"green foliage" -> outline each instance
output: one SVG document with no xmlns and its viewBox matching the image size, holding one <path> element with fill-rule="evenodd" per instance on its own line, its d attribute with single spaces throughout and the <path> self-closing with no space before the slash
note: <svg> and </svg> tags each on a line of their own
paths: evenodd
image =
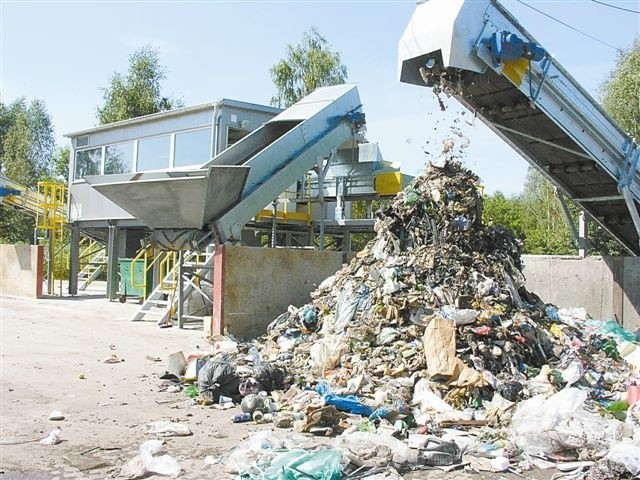
<svg viewBox="0 0 640 480">
<path fill-rule="evenodd" d="M 161 95 L 161 83 L 166 77 L 166 69 L 160 65 L 158 50 L 149 46 L 145 46 L 134 52 L 129 58 L 129 69 L 126 75 L 115 72 L 109 80 L 109 84 L 104 90 L 104 104 L 102 108 L 97 107 L 97 115 L 100 125 L 128 119 L 181 107 L 183 102 L 179 99 L 174 99 Z"/>
<path fill-rule="evenodd" d="M 501 226 L 509 229 L 519 238 L 524 238 L 525 234 L 524 207 L 520 198 L 514 197 L 506 198 L 502 192 L 497 192 L 484 198 L 483 220 L 488 226 Z"/>
<path fill-rule="evenodd" d="M 640 137 L 640 37 L 636 37 L 632 46 L 618 55 L 617 64 L 607 80 L 600 86 L 600 94 L 604 108 L 628 133 L 638 141 Z"/>
<path fill-rule="evenodd" d="M 341 63 L 340 54 L 331 50 L 327 41 L 318 31 L 315 26 L 310 31 L 303 34 L 302 40 L 297 46 L 287 45 L 285 58 L 281 60 L 270 69 L 271 76 L 277 90 L 277 95 L 272 98 L 271 104 L 278 107 L 286 108 L 292 105 L 308 94 L 320 87 L 345 83 L 347 76 L 347 67 Z"/>
<path fill-rule="evenodd" d="M 375 238 L 375 234 L 371 233 L 355 233 L 351 235 L 351 251 L 356 252 L 362 250 L 371 240 Z M 356 219 L 365 219 L 368 215 L 368 201 L 354 201 L 351 206 L 351 218 Z M 387 199 L 382 199 L 380 200 L 375 200 L 371 201 L 371 210 L 374 214 L 375 219 L 375 212 L 384 207 L 391 201 Z"/>
<path fill-rule="evenodd" d="M 574 240 L 565 220 L 553 186 L 536 170 L 530 167 L 523 193 L 507 198 L 500 192 L 485 197 L 483 219 L 486 225 L 507 227 L 524 242 L 523 253 L 530 254 L 558 254 L 575 255 L 577 252 Z M 614 238 L 594 221 L 588 222 L 589 254 L 615 256 L 624 255 L 627 253 Z M 578 225 L 579 207 L 569 200 L 565 199 L 574 224 Z"/>
<path fill-rule="evenodd" d="M 70 147 L 68 146 L 58 148 L 54 156 L 53 165 L 53 175 L 54 179 L 61 181 L 68 184 L 70 154 L 71 156 Z"/>
<path fill-rule="evenodd" d="M 32 244 L 34 235 L 35 223 L 35 217 L 26 213 L 2 206 L 0 209 L 0 243 L 7 244 Z"/>
<path fill-rule="evenodd" d="M 537 254 L 576 254 L 573 238 L 566 223 L 552 184 L 548 181 L 534 168 L 530 167 L 521 200 L 524 210 L 525 245 L 524 249 L 526 253 Z"/>
<path fill-rule="evenodd" d="M 37 182 L 50 177 L 53 162 L 52 158 L 55 146 L 52 121 L 43 102 L 39 100 L 34 100 L 29 103 L 26 99 L 21 98 L 8 105 L 0 103 L 0 171 L 3 175 L 16 182 L 32 188 L 37 188 Z M 0 243 L 32 243 L 35 224 L 35 219 L 31 215 L 5 207 L 0 207 Z"/>
<path fill-rule="evenodd" d="M 35 187 L 38 181 L 50 175 L 53 161 L 52 159 L 55 146 L 52 121 L 43 102 L 37 99 L 28 104 L 26 99 L 22 98 L 7 106 L 0 102 L 0 170 L 2 174 L 14 181 L 30 187 Z"/>
</svg>

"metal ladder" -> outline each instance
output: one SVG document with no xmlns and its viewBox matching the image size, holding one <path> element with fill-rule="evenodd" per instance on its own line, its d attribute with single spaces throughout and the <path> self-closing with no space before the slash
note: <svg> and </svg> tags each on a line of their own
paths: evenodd
<svg viewBox="0 0 640 480">
<path fill-rule="evenodd" d="M 179 263 L 175 261 L 173 268 L 169 269 L 162 279 L 147 298 L 138 311 L 131 317 L 130 321 L 146 321 L 156 319 L 156 324 L 161 326 L 170 324 L 173 314 L 180 309 L 177 289 L 179 284 L 178 278 L 180 267 Z M 213 267 L 214 253 L 210 252 L 187 251 L 184 255 L 182 277 L 185 283 L 182 298 L 187 298 L 196 291 L 200 293 L 207 302 L 212 303 L 211 299 L 203 292 L 198 283 Z M 180 329 L 186 323 L 203 322 L 206 317 L 193 315 L 181 314 L 178 319 Z M 204 256 L 204 261 L 199 260 Z"/>
</svg>

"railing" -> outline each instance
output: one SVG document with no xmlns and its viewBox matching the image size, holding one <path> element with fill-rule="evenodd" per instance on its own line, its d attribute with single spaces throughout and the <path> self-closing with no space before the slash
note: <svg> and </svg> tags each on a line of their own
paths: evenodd
<svg viewBox="0 0 640 480">
<path fill-rule="evenodd" d="M 306 180 L 306 201 L 307 211 L 306 213 L 294 212 L 289 212 L 289 196 L 294 194 L 294 200 L 297 205 L 298 201 L 297 191 L 287 190 L 283 192 L 285 198 L 278 198 L 277 200 L 279 204 L 283 200 L 283 210 L 276 210 L 275 214 L 277 219 L 285 223 L 289 221 L 302 221 L 310 225 L 311 221 L 311 176 L 307 173 Z M 273 210 L 264 209 L 256 216 L 256 220 L 260 220 L 264 218 L 273 218 L 274 214 Z"/>
</svg>

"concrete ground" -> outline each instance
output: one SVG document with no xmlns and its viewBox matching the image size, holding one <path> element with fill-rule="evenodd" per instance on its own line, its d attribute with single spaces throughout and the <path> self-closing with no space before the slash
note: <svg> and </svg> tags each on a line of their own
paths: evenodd
<svg viewBox="0 0 640 480">
<path fill-rule="evenodd" d="M 158 391 L 167 355 L 180 350 L 185 352 L 209 348 L 201 330 L 160 329 L 152 322 L 128 322 L 129 318 L 139 305 L 106 301 L 103 295 L 97 293 L 80 296 L 37 300 L 0 296 L 1 347 L 0 360 L 1 383 L 0 390 L 0 479 L 15 478 L 33 479 L 104 478 L 120 471 L 122 465 L 136 454 L 140 444 L 153 437 L 144 434 L 146 422 L 165 420 L 179 421 L 190 426 L 194 436 L 167 439 L 167 452 L 179 461 L 185 473 L 180 478 L 204 478 L 221 471 L 221 465 L 207 466 L 203 460 L 207 455 L 220 456 L 249 433 L 252 427 L 245 425 L 230 426 L 229 413 L 191 405 L 185 393 L 167 393 Z M 46 447 L 38 442 L 18 443 L 43 438 L 56 427 L 60 427 L 62 443 Z M 73 466 L 80 459 L 106 460 L 107 467 L 82 472 Z M 60 410 L 66 419 L 58 422 L 47 420 L 53 410 Z M 125 362 L 113 364 L 102 363 L 103 358 L 115 354 Z M 162 362 L 149 361 L 145 356 L 160 357 Z"/>
<path fill-rule="evenodd" d="M 170 420 L 186 423 L 193 432 L 192 436 L 167 438 L 166 452 L 179 462 L 183 470 L 180 479 L 232 478 L 221 464 L 208 465 L 203 461 L 206 456 L 221 457 L 256 429 L 269 429 L 269 425 L 231 424 L 229 417 L 239 409 L 223 411 L 193 404 L 184 392 L 174 393 L 159 392 L 159 375 L 164 372 L 165 361 L 169 353 L 209 348 L 201 330 L 160 329 L 152 322 L 128 322 L 129 318 L 139 305 L 131 303 L 108 302 L 100 292 L 89 292 L 78 297 L 52 298 L 37 300 L 0 296 L 0 411 L 0 479 L 20 479 L 29 480 L 114 478 L 127 461 L 136 455 L 139 445 L 154 436 L 145 435 L 145 425 L 151 421 Z M 494 474 L 475 475 L 464 472 L 429 471 L 410 475 L 411 478 L 518 478 Z M 53 446 L 41 445 L 38 441 L 56 427 L 60 427 L 62 443 Z M 54 410 L 60 410 L 65 418 L 61 421 L 49 421 L 48 416 Z M 102 360 L 113 354 L 125 361 L 106 365 Z M 147 357 L 161 357 L 162 362 L 150 361 Z M 550 478 L 544 473 L 537 478 Z"/>
</svg>

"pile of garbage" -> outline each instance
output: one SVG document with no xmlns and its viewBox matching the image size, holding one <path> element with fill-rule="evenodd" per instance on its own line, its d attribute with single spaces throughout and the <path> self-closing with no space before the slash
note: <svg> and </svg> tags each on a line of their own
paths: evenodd
<svg viewBox="0 0 640 480">
<path fill-rule="evenodd" d="M 201 364 L 197 375 L 199 394 L 222 409 L 241 402 L 242 413 L 234 416 L 234 421 L 272 422 L 275 426 L 323 436 L 340 435 L 331 449 L 314 454 L 298 452 L 284 459 L 271 453 L 241 471 L 247 478 L 258 464 L 263 472 L 267 465 L 295 463 L 299 472 L 302 460 L 333 465 L 325 478 L 390 467 L 399 469 L 470 466 L 473 470 L 502 471 L 513 468 L 548 468 L 561 460 L 574 469 L 587 470 L 591 478 L 612 478 L 640 474 L 640 348 L 637 334 L 625 330 L 614 321 L 591 320 L 584 309 L 557 309 L 526 290 L 518 241 L 509 231 L 484 225 L 477 176 L 447 155 L 446 144 L 444 160 L 429 165 L 424 175 L 417 178 L 377 215 L 376 236 L 348 265 L 317 287 L 309 304 L 290 308 L 269 326 L 267 335 L 248 343 L 221 342 L 233 347 Z M 258 441 L 261 454 L 273 447 Z"/>
</svg>

